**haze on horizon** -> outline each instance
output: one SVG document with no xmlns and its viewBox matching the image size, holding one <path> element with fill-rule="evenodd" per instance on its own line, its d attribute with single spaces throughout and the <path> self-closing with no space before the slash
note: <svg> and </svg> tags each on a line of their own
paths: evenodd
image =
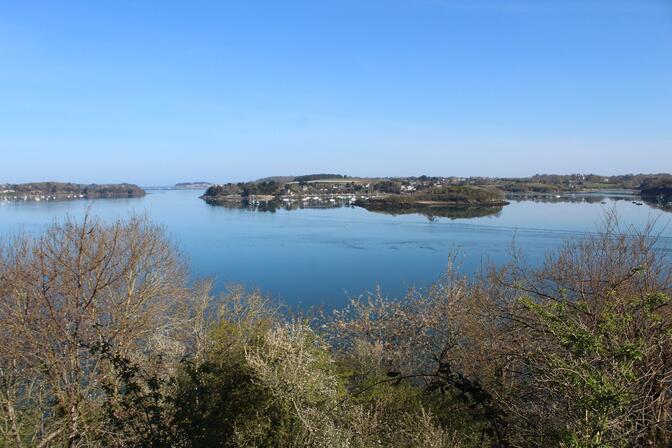
<svg viewBox="0 0 672 448">
<path fill-rule="evenodd" d="M 57 180 L 88 183 L 131 182 L 146 185 L 163 185 L 183 181 L 237 181 L 277 175 L 331 172 L 359 176 L 446 175 L 525 176 L 537 173 L 588 173 L 613 174 L 672 171 L 672 3 L 666 0 L 363 0 L 288 1 L 100 2 L 72 1 L 26 2 L 0 0 L 0 183 Z"/>
</svg>

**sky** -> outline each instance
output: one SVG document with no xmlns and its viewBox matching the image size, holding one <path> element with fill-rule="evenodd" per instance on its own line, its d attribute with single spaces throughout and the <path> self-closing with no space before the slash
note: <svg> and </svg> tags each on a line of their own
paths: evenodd
<svg viewBox="0 0 672 448">
<path fill-rule="evenodd" d="M 188 181 L 231 182 L 270 176 L 329 172 L 360 176 L 452 175 L 523 176 L 539 173 L 593 173 L 609 174 L 672 171 L 672 0 L 353 0 L 127 1 L 0 1 L 0 183 L 52 180 L 92 183 L 131 182 L 146 186 Z"/>
</svg>

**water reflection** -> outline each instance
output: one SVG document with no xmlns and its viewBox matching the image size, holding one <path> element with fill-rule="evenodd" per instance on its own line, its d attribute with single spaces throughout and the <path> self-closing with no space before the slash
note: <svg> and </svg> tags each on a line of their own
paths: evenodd
<svg viewBox="0 0 672 448">
<path fill-rule="evenodd" d="M 626 201 L 634 203 L 640 202 L 641 198 L 637 192 L 630 190 L 605 190 L 601 191 L 588 191 L 573 193 L 545 194 L 543 193 L 510 193 L 506 195 L 508 201 L 530 201 L 542 203 L 585 203 L 590 204 L 605 203 L 608 201 Z"/>
<path fill-rule="evenodd" d="M 294 201 L 266 200 L 268 201 L 250 200 L 221 201 L 205 200 L 209 205 L 234 209 L 245 210 L 253 212 L 267 212 L 274 213 L 280 210 L 289 211 L 311 209 L 357 208 L 350 199 L 317 200 L 309 198 L 304 200 Z M 386 210 L 382 209 L 369 209 L 364 205 L 363 208 L 371 212 L 394 216 L 419 214 L 424 216 L 431 221 L 437 218 L 461 219 L 476 218 L 488 216 L 500 216 L 503 206 L 487 207 L 450 207 L 420 206 L 402 209 Z"/>
<path fill-rule="evenodd" d="M 585 192 L 570 194 L 561 194 L 557 195 L 545 194 L 507 194 L 507 200 L 517 202 L 557 203 L 567 203 L 606 204 L 609 202 L 629 202 L 635 205 L 640 206 L 647 205 L 653 208 L 668 212 L 672 212 L 672 200 L 663 197 L 653 198 L 642 197 L 634 192 L 625 190 L 627 191 L 595 192 Z"/>
<path fill-rule="evenodd" d="M 461 219 L 479 218 L 488 216 L 499 217 L 503 208 L 501 205 L 496 207 L 419 207 L 391 210 L 366 209 L 371 212 L 395 216 L 404 215 L 419 214 L 424 216 L 433 221 L 438 218 L 448 218 L 452 220 Z"/>
<path fill-rule="evenodd" d="M 353 201 L 346 199 L 335 199 L 325 200 L 309 198 L 301 200 L 221 200 L 205 199 L 206 203 L 213 206 L 252 211 L 255 212 L 269 212 L 274 213 L 280 210 L 291 211 L 303 209 L 326 209 L 348 207 L 354 208 Z"/>
<path fill-rule="evenodd" d="M 643 202 L 652 207 L 668 212 L 672 212 L 672 200 L 659 199 L 655 199 L 643 198 Z"/>
</svg>

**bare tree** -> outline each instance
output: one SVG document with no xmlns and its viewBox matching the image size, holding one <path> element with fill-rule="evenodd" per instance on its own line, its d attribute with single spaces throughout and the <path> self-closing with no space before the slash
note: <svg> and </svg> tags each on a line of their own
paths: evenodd
<svg viewBox="0 0 672 448">
<path fill-rule="evenodd" d="M 158 349 L 178 355 L 184 348 L 176 337 L 183 329 L 178 318 L 186 308 L 186 270 L 176 251 L 167 240 L 162 229 L 139 217 L 108 223 L 87 217 L 81 223 L 70 220 L 52 226 L 40 238 L 18 237 L 4 249 L 0 257 L 0 351 L 0 435 L 15 446 L 92 446 L 103 429 L 99 425 L 101 383 L 112 379 L 108 365 L 90 354 L 89 346 L 102 343 L 113 346 L 118 353 L 148 362 L 160 362 L 150 354 Z"/>
</svg>

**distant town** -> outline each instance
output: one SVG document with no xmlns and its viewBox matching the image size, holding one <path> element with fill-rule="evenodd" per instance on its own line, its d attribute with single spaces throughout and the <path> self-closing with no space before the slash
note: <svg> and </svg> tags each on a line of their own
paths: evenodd
<svg viewBox="0 0 672 448">
<path fill-rule="evenodd" d="M 655 174 L 635 174 L 608 176 L 589 174 L 553 175 L 541 174 L 523 178 L 461 177 L 442 177 L 430 176 L 367 178 L 335 174 L 315 174 L 296 176 L 276 176 L 245 182 L 216 184 L 204 181 L 179 183 L 162 189 L 203 190 L 201 198 L 209 204 L 236 207 L 244 205 L 263 209 L 317 207 L 359 206 L 372 211 L 407 213 L 439 212 L 443 209 L 455 209 L 500 208 L 508 204 L 507 198 L 519 196 L 551 197 L 583 192 L 627 192 L 638 200 L 654 203 L 668 209 L 672 201 L 672 174 Z M 51 201 L 84 199 L 140 197 L 146 194 L 145 189 L 133 184 L 80 184 L 56 182 L 38 182 L 22 184 L 0 184 L 0 201 Z"/>
</svg>

